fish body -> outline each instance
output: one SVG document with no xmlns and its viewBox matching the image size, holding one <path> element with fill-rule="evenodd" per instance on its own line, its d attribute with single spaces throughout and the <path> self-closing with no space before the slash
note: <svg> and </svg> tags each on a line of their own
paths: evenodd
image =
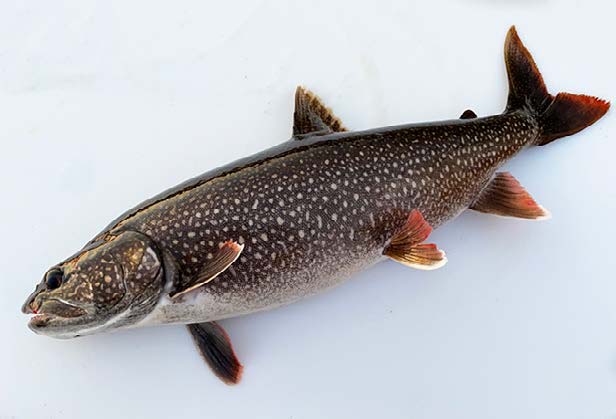
<svg viewBox="0 0 616 419">
<path fill-rule="evenodd" d="M 237 383 L 242 370 L 227 335 L 215 321 L 280 306 L 335 286 L 357 272 L 388 257 L 412 268 L 435 269 L 447 262 L 444 252 L 427 240 L 431 231 L 468 209 L 487 213 L 529 219 L 543 219 L 549 216 L 511 174 L 497 171 L 500 166 L 527 147 L 544 145 L 577 132 L 598 120 L 609 109 L 609 103 L 591 96 L 565 94 L 550 95 L 533 60 L 512 27 L 505 42 L 505 58 L 509 79 L 509 97 L 504 114 L 479 118 L 469 109 L 458 119 L 434 123 L 414 124 L 351 132 L 314 95 L 300 87 L 296 90 L 293 138 L 266 151 L 203 174 L 161 194 L 126 212 L 73 256 L 49 269 L 23 306 L 23 312 L 34 315 L 28 326 L 37 333 L 63 338 L 155 324 L 185 324 L 212 370 L 227 383 Z"/>
<path fill-rule="evenodd" d="M 353 133 L 345 132 L 293 140 L 245 163 L 234 164 L 215 175 L 207 174 L 195 180 L 193 186 L 179 189 L 123 219 L 107 233 L 112 235 L 125 230 L 142 232 L 170 251 L 184 272 L 194 275 L 227 239 L 232 238 L 245 246 L 238 260 L 213 281 L 180 301 L 171 303 L 167 295 L 145 323 L 189 323 L 216 320 L 282 305 L 334 286 L 354 273 L 383 259 L 383 249 L 406 220 L 412 209 L 417 209 L 434 229 L 469 207 L 500 165 L 532 142 L 538 134 L 537 124 L 523 113 L 506 115 L 433 124 L 406 125 Z"/>
</svg>

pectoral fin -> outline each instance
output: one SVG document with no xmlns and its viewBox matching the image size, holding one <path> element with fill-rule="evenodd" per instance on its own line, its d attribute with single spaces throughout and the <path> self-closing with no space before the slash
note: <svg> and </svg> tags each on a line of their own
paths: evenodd
<svg viewBox="0 0 616 419">
<path fill-rule="evenodd" d="M 417 269 L 430 270 L 438 268 L 444 265 L 447 261 L 445 254 L 442 250 L 438 249 L 436 245 L 423 243 L 428 237 L 432 230 L 431 226 L 427 223 L 421 214 L 419 210 L 413 210 L 409 215 L 405 224 L 394 236 L 389 244 L 384 251 L 384 255 L 389 257 L 396 261 Z"/>
<path fill-rule="evenodd" d="M 470 207 L 472 209 L 480 212 L 511 217 L 540 220 L 550 218 L 550 213 L 544 208 L 535 202 L 531 196 L 511 174 L 506 172 L 498 172 L 495 176 L 485 188 Z"/>
<path fill-rule="evenodd" d="M 211 259 L 207 260 L 201 271 L 193 278 L 188 281 L 177 285 L 175 290 L 169 294 L 171 298 L 175 299 L 209 282 L 229 267 L 239 256 L 244 246 L 234 241 L 227 241 L 218 250 Z"/>
<path fill-rule="evenodd" d="M 235 354 L 229 337 L 222 327 L 215 322 L 206 322 L 208 323 L 190 324 L 187 327 L 199 351 L 210 368 L 222 381 L 229 385 L 238 383 L 241 378 L 243 367 L 237 358 Z"/>
<path fill-rule="evenodd" d="M 293 135 L 298 140 L 310 135 L 323 135 L 335 132 L 341 132 L 346 130 L 341 121 L 333 114 L 332 110 L 326 107 L 316 95 L 300 86 L 296 88 Z"/>
</svg>

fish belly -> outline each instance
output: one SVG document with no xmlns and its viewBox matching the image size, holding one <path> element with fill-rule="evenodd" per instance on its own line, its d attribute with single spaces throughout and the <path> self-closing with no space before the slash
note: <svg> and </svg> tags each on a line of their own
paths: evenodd
<svg viewBox="0 0 616 419">
<path fill-rule="evenodd" d="M 251 289 L 237 290 L 232 288 L 227 292 L 213 292 L 206 286 L 185 297 L 179 302 L 170 300 L 167 296 L 163 296 L 154 311 L 138 325 L 142 326 L 160 324 L 187 324 L 204 322 L 239 316 L 283 306 L 330 289 L 344 282 L 355 274 L 385 259 L 381 250 L 375 249 L 361 258 L 339 255 L 320 260 L 318 264 L 304 270 L 269 275 Z"/>
</svg>

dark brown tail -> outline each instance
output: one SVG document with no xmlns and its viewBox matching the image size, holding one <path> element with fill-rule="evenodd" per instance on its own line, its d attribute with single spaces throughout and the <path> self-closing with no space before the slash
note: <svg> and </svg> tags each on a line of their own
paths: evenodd
<svg viewBox="0 0 616 419">
<path fill-rule="evenodd" d="M 592 96 L 563 93 L 553 96 L 548 93 L 541 75 L 532 57 L 521 41 L 513 25 L 507 35 L 505 43 L 505 59 L 509 82 L 509 95 L 506 111 L 525 109 L 538 118 L 542 132 L 536 144 L 545 145 L 559 138 L 571 135 L 591 125 L 599 119 L 606 113 L 610 106 L 609 102 Z"/>
</svg>

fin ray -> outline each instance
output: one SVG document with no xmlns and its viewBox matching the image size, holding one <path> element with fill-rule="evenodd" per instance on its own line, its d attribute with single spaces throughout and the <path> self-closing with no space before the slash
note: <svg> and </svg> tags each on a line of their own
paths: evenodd
<svg viewBox="0 0 616 419">
<path fill-rule="evenodd" d="M 591 96 L 578 94 L 560 93 L 554 96 L 548 92 L 542 76 L 532 56 L 520 39 L 514 26 L 512 26 L 507 35 L 505 43 L 505 61 L 509 83 L 509 93 L 506 111 L 509 112 L 524 108 L 536 117 L 541 129 L 541 133 L 534 144 L 539 145 L 545 145 L 557 139 L 574 134 L 593 124 L 607 112 L 610 106 L 610 102 Z"/>
<path fill-rule="evenodd" d="M 442 266 L 446 263 L 447 259 L 444 252 L 432 244 L 422 243 L 428 238 L 433 228 L 426 222 L 419 210 L 413 210 L 409 215 L 405 224 L 394 236 L 389 244 L 383 252 L 384 255 L 407 266 L 424 270 L 430 270 L 438 268 Z"/>
<path fill-rule="evenodd" d="M 243 370 L 243 366 L 239 361 L 234 351 L 229 337 L 223 328 L 215 322 L 206 322 L 208 323 L 190 324 L 186 326 L 193 339 L 200 353 L 213 372 L 217 376 L 224 382 L 229 385 L 236 384 L 240 381 Z"/>
<path fill-rule="evenodd" d="M 535 201 L 527 191 L 522 186 L 517 179 L 507 172 L 498 172 L 481 193 L 469 208 L 480 212 L 510 217 L 539 220 L 550 218 L 549 212 Z"/>
<path fill-rule="evenodd" d="M 331 109 L 325 106 L 321 100 L 314 94 L 301 86 L 298 86 L 295 95 L 295 107 L 294 116 L 293 135 L 296 139 L 300 139 L 308 135 L 323 135 L 335 132 L 342 132 L 347 130 L 343 125 L 339 118 L 336 117 Z"/>
<path fill-rule="evenodd" d="M 241 245 L 234 241 L 231 240 L 224 243 L 220 248 L 206 264 L 201 271 L 197 274 L 195 278 L 188 283 L 179 285 L 174 292 L 170 293 L 170 298 L 175 299 L 211 281 L 228 268 L 238 258 L 245 245 Z"/>
</svg>

